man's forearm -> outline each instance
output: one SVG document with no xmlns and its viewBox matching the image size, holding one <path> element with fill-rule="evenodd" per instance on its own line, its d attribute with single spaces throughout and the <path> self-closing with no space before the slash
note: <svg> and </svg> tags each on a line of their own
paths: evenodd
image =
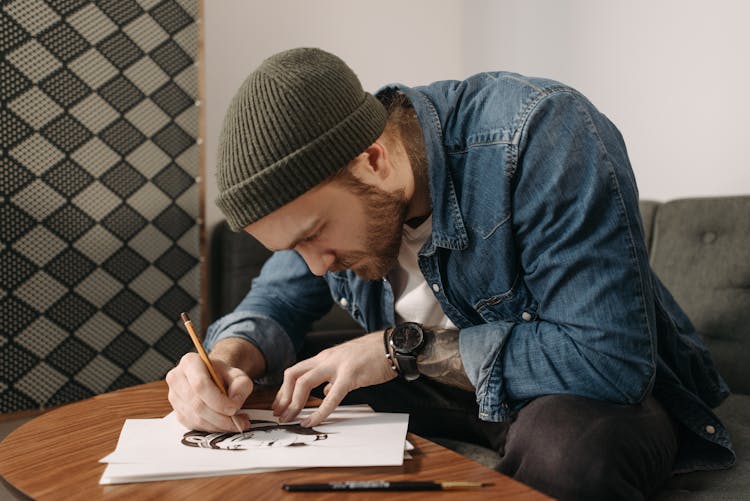
<svg viewBox="0 0 750 501">
<path fill-rule="evenodd" d="M 459 331 L 453 330 L 439 330 L 431 331 L 425 330 L 424 335 L 424 347 L 422 353 L 417 356 L 417 365 L 420 373 L 441 383 L 469 391 L 475 391 L 464 369 L 459 350 Z"/>
<path fill-rule="evenodd" d="M 253 380 L 262 377 L 266 371 L 266 361 L 261 351 L 252 343 L 240 338 L 225 338 L 216 343 L 210 352 L 210 357 L 221 360 L 230 366 L 239 368 L 247 373 Z"/>
</svg>

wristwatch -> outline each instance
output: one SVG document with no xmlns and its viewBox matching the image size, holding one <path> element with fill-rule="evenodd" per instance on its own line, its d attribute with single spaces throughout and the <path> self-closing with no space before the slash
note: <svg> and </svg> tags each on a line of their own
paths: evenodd
<svg viewBox="0 0 750 501">
<path fill-rule="evenodd" d="M 413 381 L 419 377 L 419 372 L 417 366 L 417 356 L 422 350 L 424 346 L 424 332 L 425 330 L 421 324 L 413 322 L 405 322 L 398 325 L 390 331 L 388 341 L 393 350 L 399 374 L 407 381 Z"/>
</svg>

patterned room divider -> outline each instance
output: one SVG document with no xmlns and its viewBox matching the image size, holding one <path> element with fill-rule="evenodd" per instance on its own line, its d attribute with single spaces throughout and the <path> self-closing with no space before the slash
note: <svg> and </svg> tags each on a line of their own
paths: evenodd
<svg viewBox="0 0 750 501">
<path fill-rule="evenodd" d="M 198 69 L 196 63 L 198 47 L 198 0 L 3 0 L 0 15 L 0 142 L 0 412 L 52 406 L 162 377 L 192 345 L 179 323 L 179 312 L 189 310 L 196 325 L 200 325 L 200 222 Z"/>
</svg>

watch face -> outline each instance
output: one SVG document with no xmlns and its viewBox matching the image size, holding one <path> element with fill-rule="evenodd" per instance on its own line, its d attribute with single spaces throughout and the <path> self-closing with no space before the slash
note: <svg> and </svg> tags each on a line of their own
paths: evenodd
<svg viewBox="0 0 750 501">
<path fill-rule="evenodd" d="M 395 350 L 400 353 L 410 353 L 417 349 L 422 344 L 423 338 L 422 330 L 420 325 L 415 323 L 406 323 L 400 325 L 395 328 L 390 338 L 390 341 Z"/>
</svg>

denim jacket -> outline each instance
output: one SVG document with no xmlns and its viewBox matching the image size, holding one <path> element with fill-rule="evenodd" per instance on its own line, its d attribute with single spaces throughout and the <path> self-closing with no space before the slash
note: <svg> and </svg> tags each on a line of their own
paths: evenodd
<svg viewBox="0 0 750 501">
<path fill-rule="evenodd" d="M 463 81 L 444 81 L 414 88 L 396 84 L 381 89 L 379 96 L 398 90 L 408 95 L 421 124 L 428 162 L 432 208 L 432 232 L 418 255 L 420 268 L 446 315 L 460 330 L 460 353 L 467 375 L 475 387 L 480 420 L 502 421 L 534 397 L 552 394 L 574 394 L 621 404 L 637 404 L 652 392 L 674 418 L 689 430 L 674 470 L 679 471 L 725 467 L 735 462 L 728 431 L 711 411 L 730 393 L 689 320 L 650 268 L 639 209 L 637 187 L 622 137 L 616 127 L 581 94 L 557 82 L 498 72 L 478 74 Z M 369 333 L 394 324 L 393 292 L 388 281 L 362 281 L 352 271 L 330 272 L 322 277 L 313 276 L 300 256 L 292 250 L 274 253 L 237 309 L 210 326 L 206 342 L 209 348 L 220 339 L 239 336 L 257 345 L 267 359 L 267 381 L 279 381 L 283 369 L 292 364 L 310 326 L 337 302 Z"/>
</svg>

